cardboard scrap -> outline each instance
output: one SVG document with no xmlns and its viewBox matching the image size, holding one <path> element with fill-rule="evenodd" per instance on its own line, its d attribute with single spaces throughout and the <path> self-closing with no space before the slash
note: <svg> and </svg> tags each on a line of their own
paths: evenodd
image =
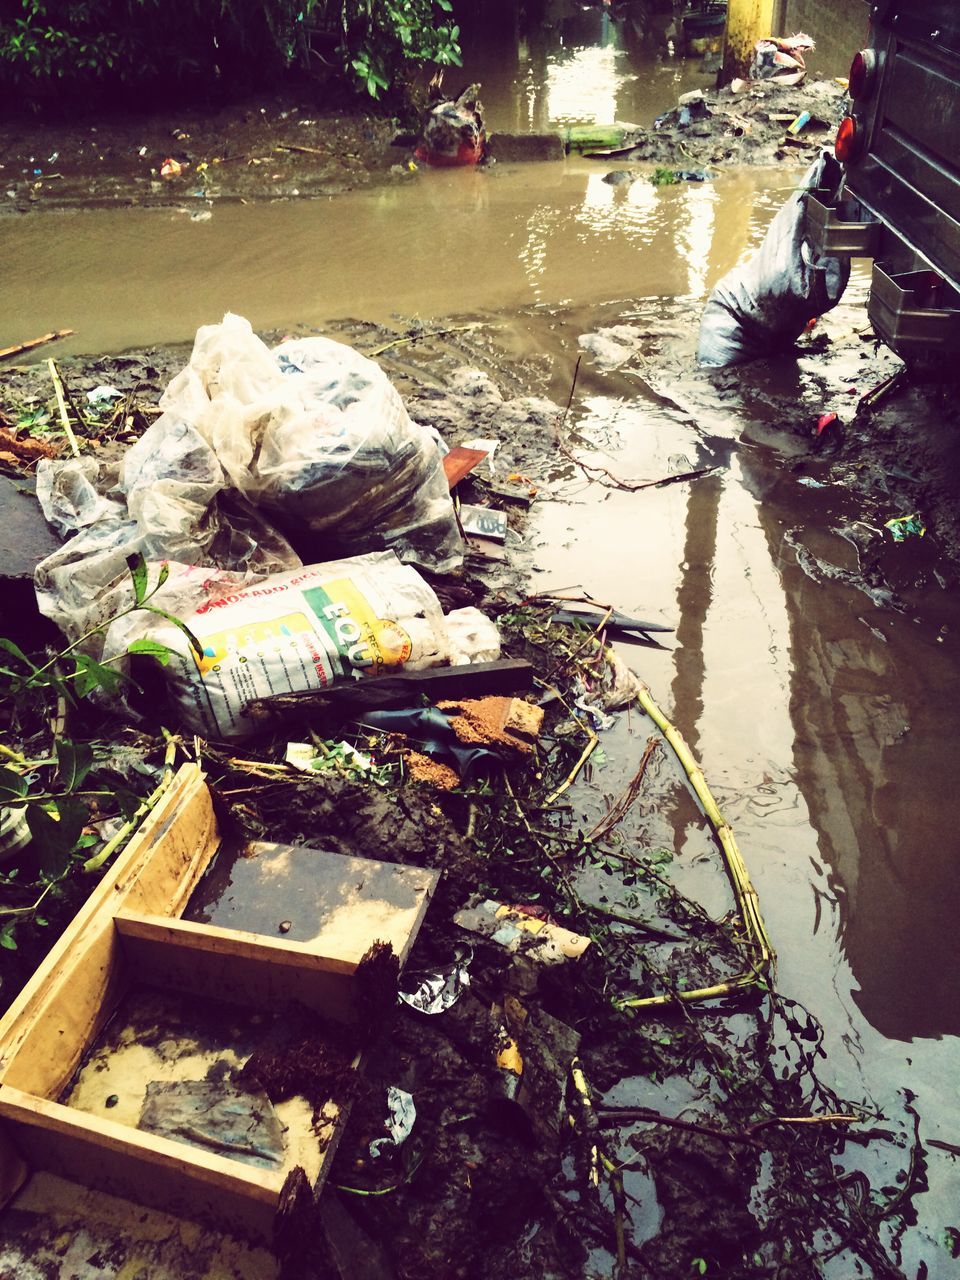
<svg viewBox="0 0 960 1280">
<path fill-rule="evenodd" d="M 466 930 L 486 937 L 502 946 L 510 953 L 520 952 L 545 964 L 557 964 L 580 957 L 590 944 L 591 938 L 579 935 L 533 913 L 521 906 L 504 904 L 489 899 L 481 902 L 475 907 L 464 909 L 454 915 L 454 922 Z"/>
</svg>

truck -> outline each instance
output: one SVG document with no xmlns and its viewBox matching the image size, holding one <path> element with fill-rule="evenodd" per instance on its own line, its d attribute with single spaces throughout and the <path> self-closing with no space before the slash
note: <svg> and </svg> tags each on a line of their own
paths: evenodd
<svg viewBox="0 0 960 1280">
<path fill-rule="evenodd" d="M 837 131 L 834 150 L 845 171 L 838 189 L 812 190 L 807 201 L 807 238 L 822 254 L 873 258 L 868 314 L 877 335 L 911 366 L 944 368 L 960 353 L 960 3 L 956 0 L 879 0 L 871 5 L 868 45 L 855 54 L 850 68 L 847 112 Z"/>
</svg>

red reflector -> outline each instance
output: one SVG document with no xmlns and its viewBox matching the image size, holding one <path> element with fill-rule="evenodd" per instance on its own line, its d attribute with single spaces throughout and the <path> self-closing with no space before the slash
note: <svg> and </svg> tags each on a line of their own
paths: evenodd
<svg viewBox="0 0 960 1280">
<path fill-rule="evenodd" d="M 838 129 L 835 141 L 835 156 L 842 163 L 849 163 L 856 159 L 860 151 L 862 141 L 857 122 L 853 116 L 847 116 L 841 123 Z"/>
<path fill-rule="evenodd" d="M 855 56 L 850 67 L 848 81 L 848 90 L 850 97 L 854 100 L 859 100 L 868 94 L 872 88 L 876 63 L 876 55 L 872 49 L 860 50 Z"/>
</svg>

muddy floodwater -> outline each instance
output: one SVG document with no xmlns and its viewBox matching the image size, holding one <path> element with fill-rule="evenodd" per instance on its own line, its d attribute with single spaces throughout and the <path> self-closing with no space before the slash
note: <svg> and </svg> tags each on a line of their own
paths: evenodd
<svg viewBox="0 0 960 1280">
<path fill-rule="evenodd" d="M 716 470 L 694 483 L 632 493 L 591 482 L 560 458 L 541 476 L 524 549 L 532 591 L 578 587 L 626 612 L 677 627 L 663 651 L 620 646 L 692 744 L 744 852 L 778 956 L 778 984 L 823 1021 L 830 1061 L 822 1070 L 841 1095 L 899 1114 L 914 1097 L 924 1136 L 957 1143 L 960 875 L 953 801 L 960 722 L 960 607 L 933 572 L 915 573 L 916 547 L 891 548 L 895 602 L 860 577 L 853 501 L 794 465 L 799 430 L 855 389 L 869 390 L 855 331 L 865 326 L 866 265 L 857 263 L 844 303 L 822 323 L 835 348 L 751 366 L 721 386 L 693 369 L 699 310 L 710 287 L 760 236 L 792 185 L 792 171 L 730 171 L 706 183 L 606 182 L 615 163 L 570 158 L 567 162 L 411 174 L 408 180 L 323 200 L 26 215 L 0 226 L 0 345 L 62 326 L 78 331 L 59 353 L 92 354 L 190 340 L 196 328 L 232 309 L 264 331 L 356 320 L 450 328 L 464 364 L 479 362 L 507 386 L 567 400 L 583 335 L 627 325 L 617 361 L 586 349 L 566 429 L 580 448 L 622 477 L 650 479 L 709 465 Z M 563 60 L 537 71 L 529 96 L 518 92 L 515 69 L 490 86 L 494 117 L 501 128 L 541 128 L 547 119 L 625 115 L 619 52 L 584 44 L 580 79 L 564 80 Z M 917 1230 L 904 1241 L 904 1273 L 953 1276 L 957 1264 L 934 1243 L 955 1220 L 960 1178 L 954 1157 L 931 1152 Z M 722 874 L 677 819 L 672 832 L 679 886 L 721 913 L 730 903 Z M 603 790 L 616 795 L 635 769 L 646 736 L 624 721 L 604 736 Z M 652 63 L 642 107 L 649 115 L 699 80 L 689 71 Z M 481 351 L 465 327 L 471 323 L 489 335 Z M 893 477 L 888 516 L 901 516 Z M 575 95 L 589 79 L 592 106 Z"/>
</svg>

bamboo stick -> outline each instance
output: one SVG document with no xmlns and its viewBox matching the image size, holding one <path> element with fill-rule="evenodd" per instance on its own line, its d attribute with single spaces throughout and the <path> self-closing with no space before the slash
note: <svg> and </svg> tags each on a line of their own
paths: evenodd
<svg viewBox="0 0 960 1280">
<path fill-rule="evenodd" d="M 143 817 L 152 810 L 174 780 L 175 774 L 173 768 L 177 745 L 176 739 L 168 737 L 165 753 L 163 774 L 160 782 L 153 792 L 145 798 L 135 812 L 103 847 L 99 852 L 84 862 L 82 871 L 89 873 L 98 870 L 133 832 Z"/>
<path fill-rule="evenodd" d="M 61 422 L 70 445 L 71 451 L 74 457 L 79 457 L 79 449 L 76 437 L 70 424 L 61 379 L 54 360 L 50 357 L 47 362 L 56 395 Z"/>
<path fill-rule="evenodd" d="M 65 329 L 51 332 L 34 339 L 0 349 L 0 359 L 6 358 L 23 353 L 50 342 L 72 335 L 75 331 L 71 329 Z"/>
<path fill-rule="evenodd" d="M 708 987 L 650 997 L 631 997 L 617 1001 L 617 1007 L 637 1009 L 696 1003 L 732 995 L 752 988 L 765 979 L 775 961 L 775 955 L 761 915 L 759 900 L 730 826 L 724 818 L 708 786 L 703 772 L 677 728 L 670 722 L 653 698 L 649 688 L 641 682 L 637 700 L 643 709 L 659 728 L 680 762 L 719 844 L 734 892 L 747 944 L 754 950 L 754 957 L 748 969 L 725 981 Z"/>
</svg>

